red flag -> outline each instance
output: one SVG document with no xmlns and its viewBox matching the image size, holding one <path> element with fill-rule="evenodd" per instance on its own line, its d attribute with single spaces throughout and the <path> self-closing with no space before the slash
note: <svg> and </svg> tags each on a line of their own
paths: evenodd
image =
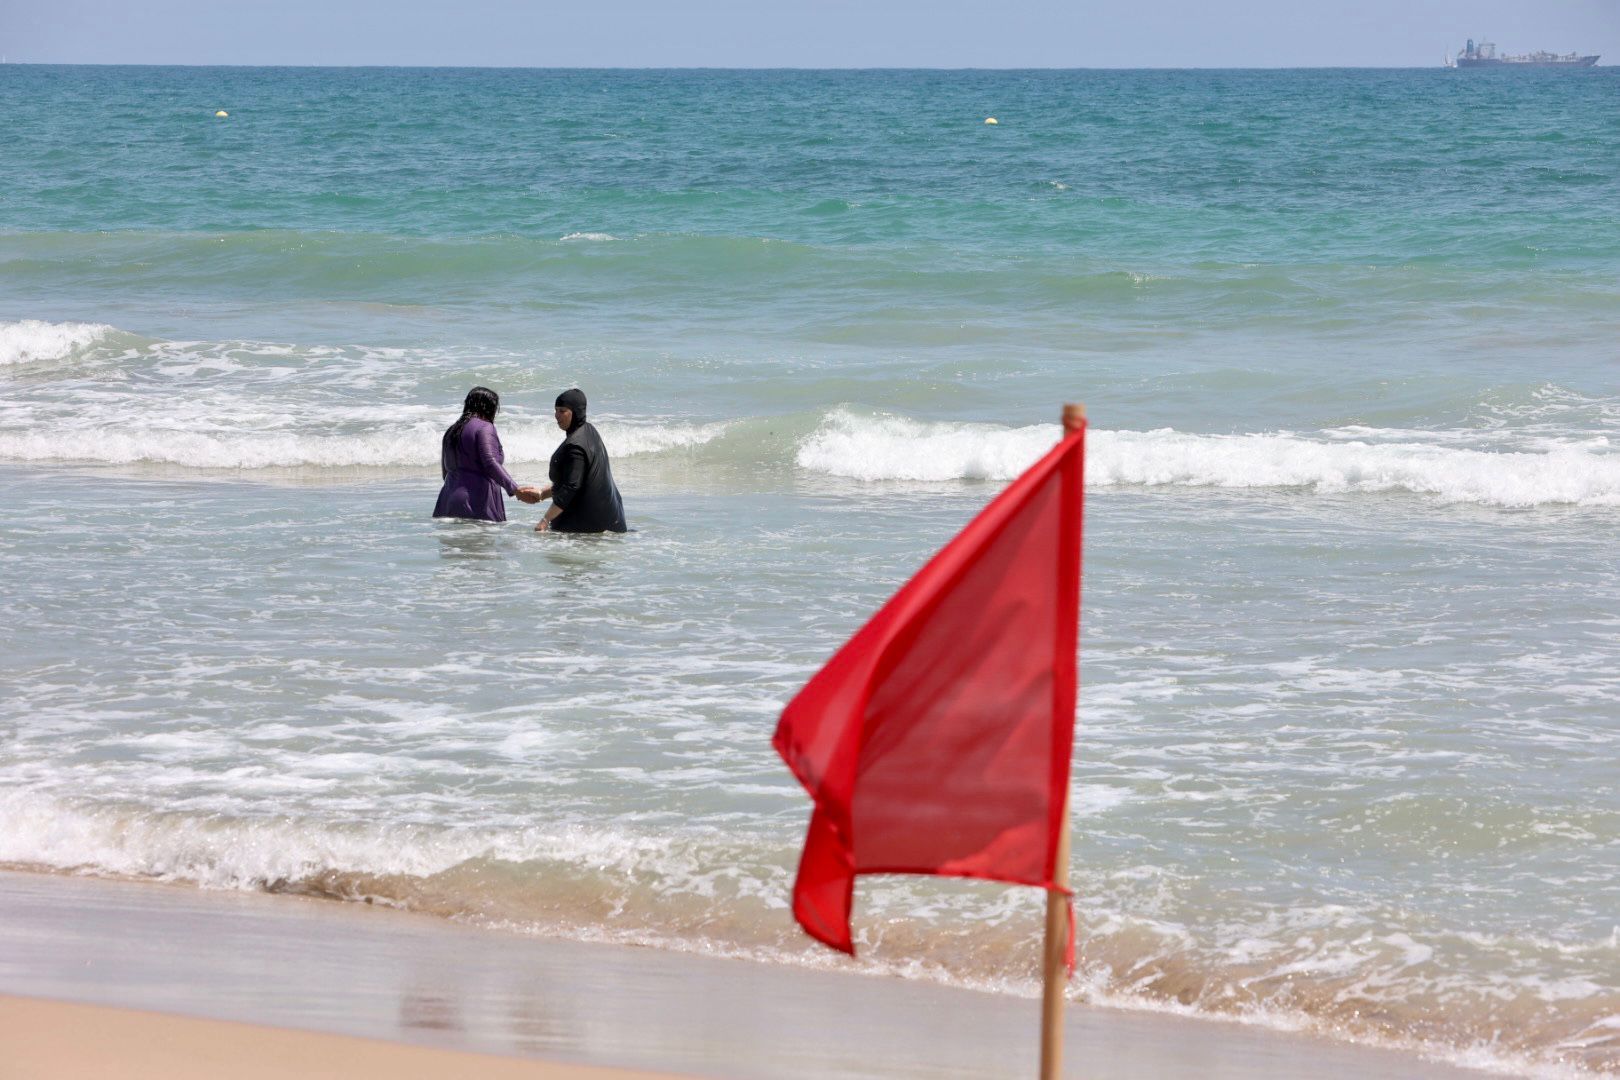
<svg viewBox="0 0 1620 1080">
<path fill-rule="evenodd" d="M 1070 893 L 1057 879 L 1056 855 L 1066 809 L 1077 687 L 1084 422 L 996 498 L 877 612 L 826 664 L 784 710 L 772 744 L 815 801 L 792 899 L 795 917 L 809 934 L 833 948 L 855 954 L 849 922 L 856 874 L 905 873 L 988 879 Z M 1073 964 L 1073 918 L 1070 912 L 1069 963 Z"/>
</svg>

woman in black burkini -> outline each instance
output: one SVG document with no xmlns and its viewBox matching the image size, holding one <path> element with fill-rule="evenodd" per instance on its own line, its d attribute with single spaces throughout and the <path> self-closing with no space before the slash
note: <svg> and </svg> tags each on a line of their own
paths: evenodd
<svg viewBox="0 0 1620 1080">
<path fill-rule="evenodd" d="M 613 478 L 606 449 L 596 429 L 586 421 L 586 398 L 581 390 L 570 389 L 557 396 L 554 412 L 557 424 L 568 435 L 550 459 L 549 473 L 550 483 L 541 490 L 540 498 L 551 498 L 552 504 L 535 528 L 539 531 L 590 533 L 627 531 L 621 497 Z"/>
</svg>

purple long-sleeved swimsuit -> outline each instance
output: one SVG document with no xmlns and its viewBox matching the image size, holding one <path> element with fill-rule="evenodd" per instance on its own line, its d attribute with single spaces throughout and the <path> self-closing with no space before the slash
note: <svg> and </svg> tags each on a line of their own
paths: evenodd
<svg viewBox="0 0 1620 1080">
<path fill-rule="evenodd" d="M 443 485 L 434 512 L 434 517 L 469 518 L 500 522 L 506 520 L 502 491 L 515 496 L 517 485 L 504 467 L 504 452 L 493 424 L 473 416 L 466 423 L 453 445 L 444 448 L 442 456 Z"/>
</svg>

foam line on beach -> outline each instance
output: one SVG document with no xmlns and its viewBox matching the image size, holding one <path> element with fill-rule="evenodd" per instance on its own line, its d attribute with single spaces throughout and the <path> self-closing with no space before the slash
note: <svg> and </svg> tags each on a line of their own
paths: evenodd
<svg viewBox="0 0 1620 1080">
<path fill-rule="evenodd" d="M 302 904 L 266 897 L 226 897 L 144 885 L 0 873 L 0 947 L 11 961 L 0 975 L 0 989 L 115 1006 L 151 1008 L 150 985 L 164 985 L 163 1008 L 195 1016 L 388 1040 L 402 1039 L 485 1053 L 519 1053 L 613 1067 L 788 1080 L 831 1080 L 855 1074 L 891 1078 L 1028 1074 L 1034 1067 L 1033 1003 L 888 978 L 857 978 L 837 959 L 824 971 L 487 932 L 393 913 Z M 1465 1074 L 1394 1052 L 1157 1013 L 1098 1009 L 1076 1003 L 1064 1016 L 1070 1039 L 1100 1076 L 1123 1077 L 1199 1074 L 1217 1080 L 1293 1077 L 1305 1060 L 1322 1080 L 1376 1075 L 1401 1080 L 1440 1080 Z M 123 1022 L 102 1060 L 130 1062 L 131 1047 L 165 1027 L 181 1048 L 195 1035 L 150 1016 L 112 1015 Z M 82 1016 L 23 1042 L 31 1050 L 48 1036 L 61 1056 L 33 1077 L 107 1073 L 68 1066 L 68 1055 L 95 1048 L 71 1036 L 91 1018 Z M 429 1057 L 397 1061 L 403 1075 L 473 1075 L 496 1059 L 466 1059 L 463 1067 Z M 296 1049 L 288 1032 L 268 1051 L 286 1076 Z M 37 1004 L 32 1020 L 43 1025 L 83 1008 Z M 311 1064 L 323 1076 L 352 1049 L 333 1045 Z M 28 1002 L 0 997 L 0 1029 Z M 396 1075 L 361 1062 L 349 1075 Z M 581 1067 L 534 1063 L 554 1076 Z M 182 1069 L 195 1052 L 175 1055 L 165 1066 Z"/>
<path fill-rule="evenodd" d="M 812 967 L 844 964 L 800 935 L 784 912 L 793 852 L 752 838 L 705 832 L 638 833 L 603 828 L 433 828 L 154 813 L 115 805 L 78 804 L 25 791 L 0 794 L 0 865 L 195 884 L 212 889 L 280 893 L 385 906 L 523 933 Z M 1537 1049 L 1585 1041 L 1591 1060 L 1604 1060 L 1613 997 L 1587 979 L 1551 985 L 1539 977 L 1545 944 L 1527 940 L 1492 944 L 1376 932 L 1381 920 L 1334 904 L 1277 909 L 1267 919 L 1232 925 L 1229 940 L 1202 943 L 1185 927 L 1134 909 L 1137 900 L 1081 876 L 1084 959 L 1076 990 L 1085 1001 L 1117 1007 L 1232 1019 L 1277 1030 L 1318 1031 L 1367 1043 L 1402 1046 L 1493 1069 L 1562 1077 Z M 862 885 L 859 970 L 1023 997 L 1036 993 L 1032 973 L 1016 959 L 1037 954 L 1038 898 L 1024 890 L 975 891 L 876 879 Z M 1437 965 L 1437 954 L 1480 949 L 1467 968 L 1497 972 L 1484 983 L 1460 978 Z M 1488 1035 L 1512 1016 L 1515 1037 L 1493 1044 Z M 1613 954 L 1612 941 L 1588 942 L 1595 964 Z M 1362 1016 L 1369 1000 L 1379 1003 L 1376 1018 Z M 1421 1026 L 1431 1033 L 1425 1041 L 1410 1036 Z"/>
</svg>

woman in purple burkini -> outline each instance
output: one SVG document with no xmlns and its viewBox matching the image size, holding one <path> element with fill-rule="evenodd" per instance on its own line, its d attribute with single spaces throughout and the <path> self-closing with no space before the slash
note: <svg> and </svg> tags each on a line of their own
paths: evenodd
<svg viewBox="0 0 1620 1080">
<path fill-rule="evenodd" d="M 434 517 L 462 518 L 501 522 L 506 520 L 502 491 L 528 503 L 539 502 L 538 490 L 528 486 L 519 487 L 504 467 L 504 453 L 493 423 L 499 406 L 498 394 L 486 387 L 474 387 L 466 397 L 462 415 L 444 434 L 441 449 L 441 465 L 444 482 L 434 512 Z"/>
</svg>

